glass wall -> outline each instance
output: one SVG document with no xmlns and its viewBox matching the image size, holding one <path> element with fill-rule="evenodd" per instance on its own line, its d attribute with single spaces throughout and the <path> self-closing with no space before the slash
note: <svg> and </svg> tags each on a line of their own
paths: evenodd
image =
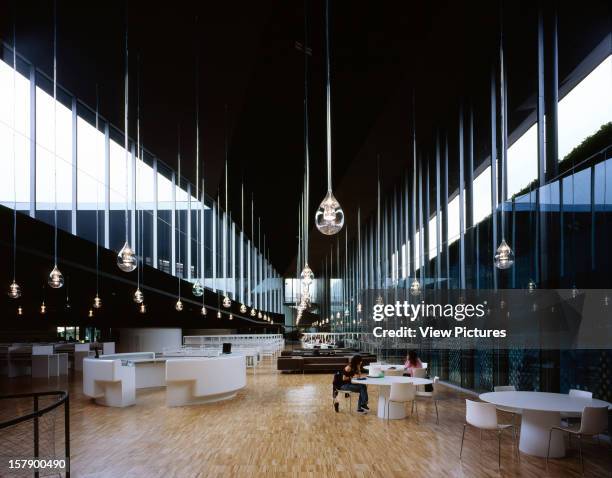
<svg viewBox="0 0 612 478">
<path fill-rule="evenodd" d="M 612 288 L 610 240 L 612 235 L 612 57 L 608 54 L 590 71 L 572 75 L 573 88 L 562 87 L 558 105 L 559 175 L 540 185 L 538 178 L 538 130 L 534 112 L 519 112 L 526 119 L 511 133 L 507 151 L 506 200 L 501 201 L 501 151 L 497 150 L 493 158 L 498 176 L 492 178 L 491 152 L 479 148 L 472 183 L 464 185 L 464 231 L 460 230 L 460 197 L 458 188 L 440 196 L 441 211 L 435 212 L 437 191 L 432 191 L 428 207 L 410 200 L 410 211 L 403 213 L 390 192 L 391 213 L 381 215 L 379 239 L 376 214 L 363 223 L 360 248 L 356 240 L 348 244 L 349 265 L 323 277 L 320 284 L 323 325 L 329 321 L 331 332 L 363 333 L 360 344 L 363 350 L 375 353 L 383 360 L 396 361 L 408 352 L 401 340 L 382 342 L 372 337 L 373 324 L 357 308 L 360 288 L 383 289 L 377 293 L 385 303 L 392 301 L 396 290 L 409 288 L 413 273 L 426 289 L 525 289 L 532 280 L 542 289 L 565 289 Z M 611 351 L 462 350 L 458 345 L 457 350 L 431 350 L 426 347 L 419 351 L 422 359 L 430 363 L 431 374 L 458 385 L 477 390 L 491 390 L 494 385 L 511 383 L 520 389 L 567 392 L 570 387 L 590 390 L 603 399 L 612 400 L 608 380 L 591 373 L 577 372 L 571 361 L 584 362 L 583 370 L 594 370 L 612 359 Z M 515 265 L 510 269 L 502 272 L 494 267 L 493 256 L 503 236 L 515 252 Z M 412 198 L 415 192 L 411 178 L 401 184 L 404 197 Z M 452 159 L 460 156 L 455 143 L 446 154 Z M 495 147 L 499 148 L 499 123 L 494 133 Z M 457 184 L 456 178 L 443 178 L 442 182 Z M 465 222 L 469 206 L 473 223 Z M 346 254 L 333 250 L 331 258 Z M 466 198 L 471 189 L 471 202 Z"/>
<path fill-rule="evenodd" d="M 13 68 L 12 49 L 5 45 L 0 65 L 0 160 L 3 173 L 0 177 L 0 204 L 17 209 L 49 224 L 54 225 L 56 209 L 58 227 L 109 249 L 119 251 L 127 239 L 145 264 L 190 281 L 200 280 L 206 287 L 228 293 L 234 299 L 269 312 L 282 312 L 282 283 L 279 275 L 250 239 L 213 200 L 196 193 L 196 187 L 149 152 L 129 138 L 126 151 L 124 133 L 101 117 L 96 118 L 95 111 L 59 87 L 54 101 L 52 80 L 18 56 L 17 69 Z M 34 86 L 29 78 L 35 78 Z"/>
</svg>

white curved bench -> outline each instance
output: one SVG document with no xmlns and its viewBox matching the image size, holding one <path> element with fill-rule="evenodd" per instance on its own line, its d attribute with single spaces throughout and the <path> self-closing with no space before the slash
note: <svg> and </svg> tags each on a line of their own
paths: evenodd
<svg viewBox="0 0 612 478">
<path fill-rule="evenodd" d="M 168 406 L 178 406 L 211 402 L 228 399 L 234 397 L 237 391 L 246 386 L 246 361 L 244 355 L 234 354 L 212 358 L 201 357 L 197 358 L 168 358 L 166 362 L 166 402 Z"/>
<path fill-rule="evenodd" d="M 119 359 L 105 359 L 85 358 L 83 361 L 83 391 L 84 395 L 94 398 L 97 404 L 115 407 L 126 407 L 134 404 L 136 387 L 135 376 L 135 368 L 130 363 L 123 362 Z"/>
</svg>

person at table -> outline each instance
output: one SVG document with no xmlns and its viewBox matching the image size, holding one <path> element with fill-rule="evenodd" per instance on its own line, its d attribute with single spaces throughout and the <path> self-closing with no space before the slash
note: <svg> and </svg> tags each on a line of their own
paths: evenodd
<svg viewBox="0 0 612 478">
<path fill-rule="evenodd" d="M 358 384 L 352 383 L 352 378 L 361 378 L 363 375 L 361 370 L 362 362 L 361 355 L 357 354 L 351 358 L 350 362 L 343 370 L 342 378 L 343 384 L 340 388 L 340 390 L 359 392 L 359 397 L 357 411 L 359 413 L 365 414 L 369 412 L 367 386 L 364 384 Z M 337 401 L 334 406 L 338 412 L 338 405 Z"/>
<path fill-rule="evenodd" d="M 413 369 L 419 369 L 424 367 L 416 352 L 412 350 L 408 352 L 406 361 L 404 365 L 405 371 L 404 376 L 413 376 Z"/>
</svg>

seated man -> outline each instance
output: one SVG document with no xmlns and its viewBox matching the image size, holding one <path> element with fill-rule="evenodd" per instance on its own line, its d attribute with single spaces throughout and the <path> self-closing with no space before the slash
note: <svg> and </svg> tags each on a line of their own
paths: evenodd
<svg viewBox="0 0 612 478">
<path fill-rule="evenodd" d="M 359 393 L 359 398 L 357 410 L 358 413 L 365 414 L 369 412 L 368 403 L 368 397 L 367 386 L 363 384 L 353 384 L 351 380 L 355 377 L 360 378 L 362 375 L 361 369 L 362 361 L 361 355 L 357 354 L 352 357 L 350 362 L 343 370 L 341 374 L 341 382 L 337 384 L 339 385 L 338 390 L 343 391 L 351 391 Z M 339 410 L 339 403 L 337 402 L 337 398 L 334 398 L 334 408 L 337 413 Z"/>
</svg>

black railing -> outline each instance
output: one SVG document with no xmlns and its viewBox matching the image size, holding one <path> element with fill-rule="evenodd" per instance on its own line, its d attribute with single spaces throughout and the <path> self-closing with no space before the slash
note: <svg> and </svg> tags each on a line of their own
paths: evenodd
<svg viewBox="0 0 612 478">
<path fill-rule="evenodd" d="M 70 477 L 70 433 L 69 410 L 69 395 L 67 391 L 49 391 L 45 392 L 35 392 L 6 395 L 0 396 L 0 400 L 33 398 L 33 410 L 31 413 L 7 420 L 0 423 L 0 430 L 26 422 L 32 421 L 33 425 L 33 441 L 34 459 L 40 458 L 39 454 L 40 448 L 39 422 L 40 418 L 58 408 L 59 406 L 64 405 L 64 430 L 65 452 L 66 463 L 65 472 L 65 477 Z M 58 396 L 58 400 L 42 408 L 39 408 L 39 397 Z M 40 476 L 39 470 L 35 468 L 34 475 L 37 478 Z"/>
</svg>

